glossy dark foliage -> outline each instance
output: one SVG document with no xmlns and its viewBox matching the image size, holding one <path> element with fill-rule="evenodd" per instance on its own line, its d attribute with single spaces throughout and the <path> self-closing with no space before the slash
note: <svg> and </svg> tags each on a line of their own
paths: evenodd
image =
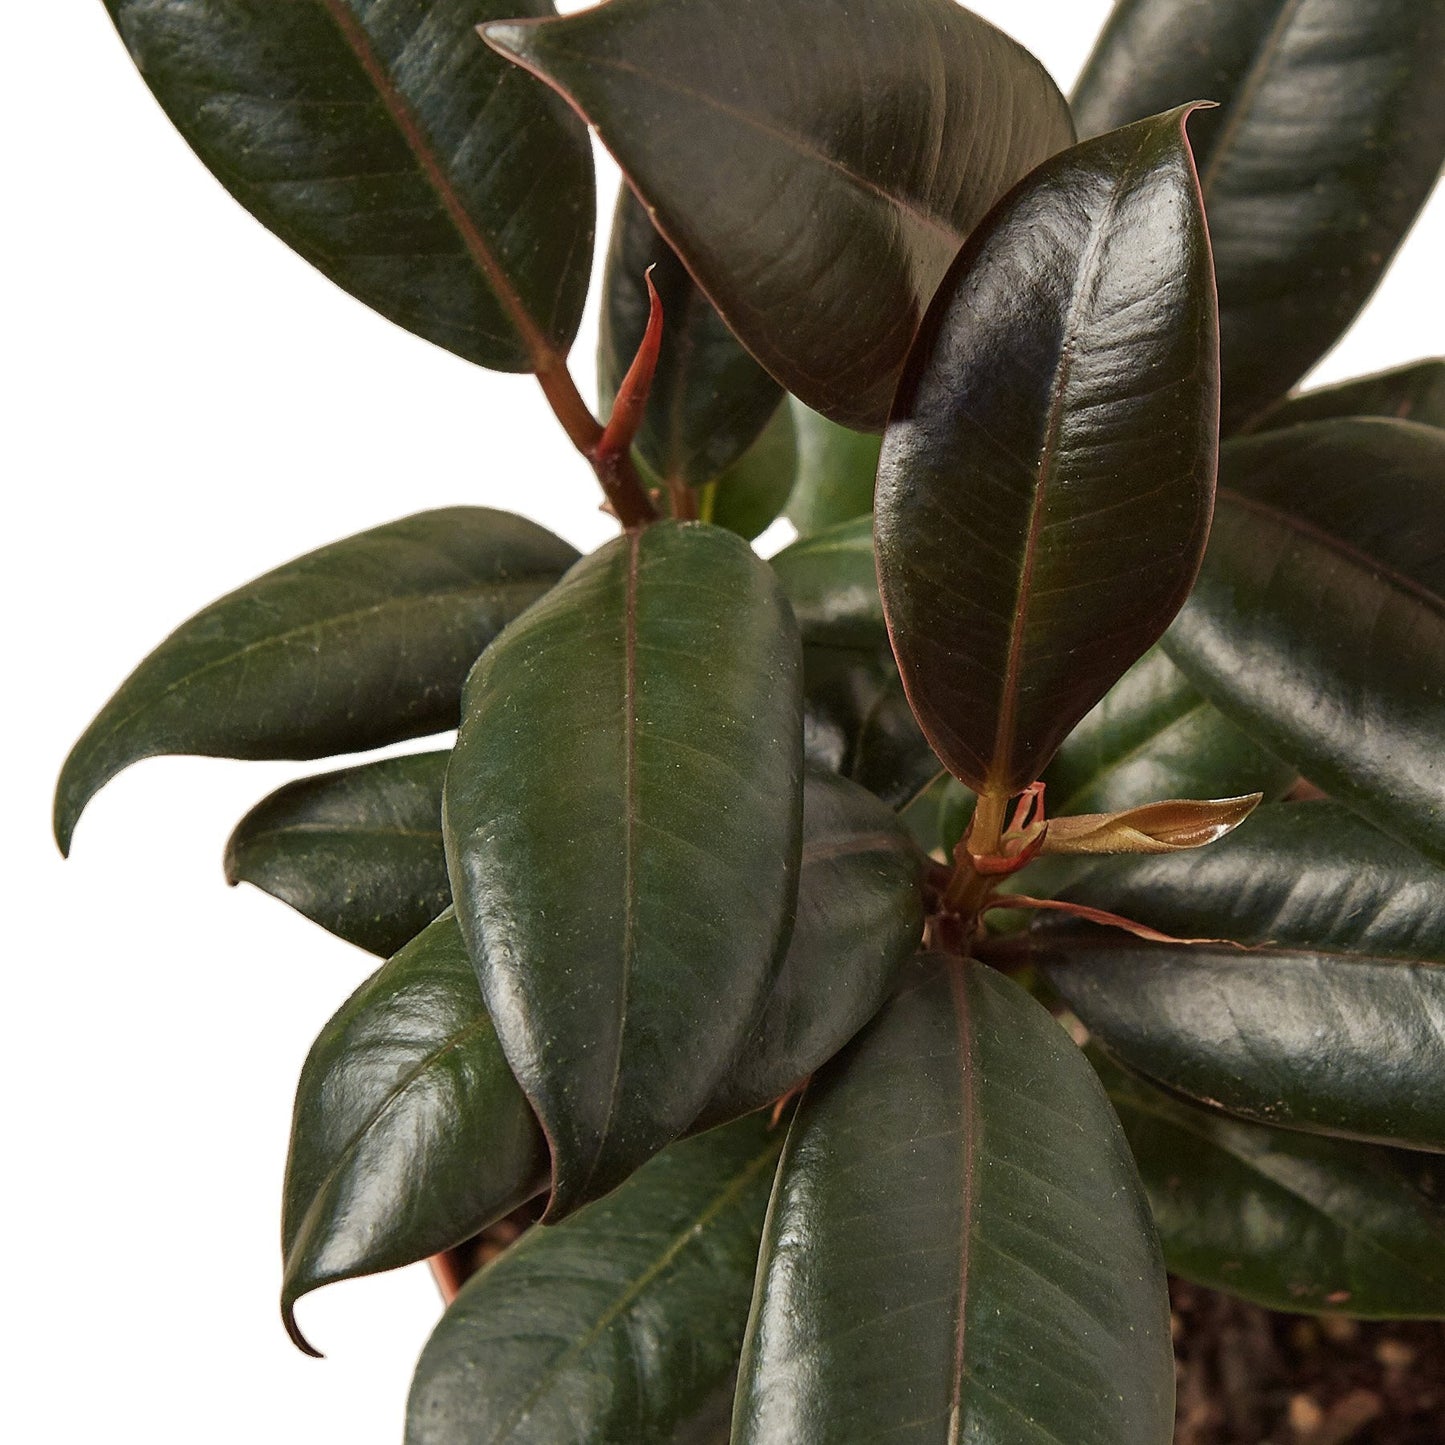
<svg viewBox="0 0 1445 1445">
<path fill-rule="evenodd" d="M 319 1286 L 431 1258 L 448 1293 L 480 1258 L 424 1351 L 408 1411 L 408 1445 L 826 1445 L 885 1438 L 915 1445 L 1168 1445 L 1173 1383 L 1164 1269 L 1282 1310 L 1445 1319 L 1445 388 L 1439 359 L 1300 393 L 1290 389 L 1356 313 L 1408 226 L 1445 152 L 1442 0 L 1120 0 L 1075 98 L 1079 127 L 1033 57 L 951 0 L 619 0 L 558 20 L 545 1 L 109 0 L 144 77 L 205 162 L 260 219 L 377 311 L 485 366 L 533 371 L 625 527 L 589 558 L 516 515 L 462 506 L 408 518 L 315 551 L 231 593 L 180 627 L 123 683 L 66 760 L 54 814 L 62 849 L 90 797 L 125 765 L 162 752 L 308 760 L 459 729 L 455 745 L 293 781 L 241 819 L 225 868 L 385 961 L 323 1028 L 300 1074 L 284 1190 L 282 1316 L 298 1346 L 297 1301 Z M 593 168 L 571 102 L 625 169 L 603 284 L 598 418 L 564 370 L 590 273 Z M 765 563 L 747 543 L 783 515 L 799 536 Z M 1267 801 L 1200 852 L 1198 817 L 1241 819 L 1256 792 Z M 664 326 L 647 345 L 649 267 Z M 1101 839 L 1158 853 L 1094 855 Z"/>
<path fill-rule="evenodd" d="M 381 7 L 359 0 L 105 0 L 143 77 L 180 131 L 231 193 L 273 231 L 341 286 L 394 322 L 474 362 L 506 371 L 528 371 L 569 346 L 581 316 L 590 268 L 595 205 L 592 160 L 583 126 L 555 99 L 490 53 L 472 31 L 484 18 L 552 13 L 550 0 L 410 0 Z"/>
</svg>

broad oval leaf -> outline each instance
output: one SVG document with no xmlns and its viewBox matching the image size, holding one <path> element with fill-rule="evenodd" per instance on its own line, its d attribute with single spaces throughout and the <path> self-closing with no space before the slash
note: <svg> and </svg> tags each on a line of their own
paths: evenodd
<svg viewBox="0 0 1445 1445">
<path fill-rule="evenodd" d="M 1038 62 L 1006 36 L 949 0 L 614 0 L 561 20 L 487 25 L 487 41 L 560 89 L 596 128 L 651 211 L 657 225 L 735 333 L 774 377 L 809 405 L 842 424 L 876 429 L 883 422 L 917 322 L 963 239 L 1020 176 L 1073 139 L 1067 106 Z"/>
<path fill-rule="evenodd" d="M 803 843 L 795 920 L 786 958 L 761 1008 L 759 1018 L 702 1115 L 703 1124 L 738 1116 L 784 1096 L 836 1053 L 877 1013 L 903 966 L 920 945 L 923 922 L 919 856 L 893 810 L 858 785 L 812 769 L 805 778 Z"/>
<path fill-rule="evenodd" d="M 733 1373 L 746 1319 L 767 1198 L 784 1132 L 756 1116 L 667 1148 L 610 1196 L 554 1227 L 536 1228 L 467 1284 L 443 1317 L 421 1356 L 408 1405 L 406 1445 L 557 1445 L 561 1442 L 626 1441 L 630 1445 L 667 1445 L 693 1438 L 698 1416 L 716 1419 L 716 1393 Z"/>
<path fill-rule="evenodd" d="M 1073 1445 L 1168 1445 L 1173 1430 L 1173 1369 L 1163 1262 L 1128 1146 L 1096 1078 L 1062 1029 L 1014 983 L 976 963 L 936 959 L 809 1088 L 789 1133 L 774 1189 L 741 1367 L 733 1430 L 736 1445 L 822 1445 L 845 1440 L 1067 1442 Z"/>
<path fill-rule="evenodd" d="M 1264 805 L 1237 832 L 1188 857 L 1050 859 L 1055 896 L 1100 907 L 1176 936 L 1220 935 L 1246 944 L 1309 948 L 1338 953 L 1445 963 L 1445 870 L 1375 829 L 1336 802 L 1318 801 Z"/>
<path fill-rule="evenodd" d="M 310 1353 L 292 1312 L 299 1297 L 327 1283 L 406 1265 L 457 1245 L 545 1188 L 548 1160 L 545 1138 L 507 1065 L 482 1003 L 474 971 L 454 917 L 449 910 L 385 965 L 353 995 L 319 1035 L 300 1074 L 285 1183 L 283 1315 L 294 1342 Z"/>
<path fill-rule="evenodd" d="M 820 643 L 838 647 L 877 648 L 885 644 L 887 635 L 874 558 L 872 515 L 866 515 L 822 529 L 789 545 L 772 558 L 773 566 L 794 610 L 805 644 Z"/>
<path fill-rule="evenodd" d="M 1445 1179 L 1434 1156 L 1263 1127 L 1198 1109 L 1126 1073 L 1101 1054 L 1091 1054 L 1138 1163 L 1171 1273 L 1284 1312 L 1330 1312 L 1391 1319 L 1445 1317 Z"/>
<path fill-rule="evenodd" d="M 228 883 L 248 882 L 283 901 L 330 932 L 380 957 L 389 957 L 414 938 L 451 903 L 441 829 L 442 785 L 449 753 L 441 750 L 392 758 L 287 784 L 259 803 L 240 821 L 226 847 L 225 868 Z"/>
<path fill-rule="evenodd" d="M 759 536 L 783 511 L 792 492 L 797 463 L 797 444 L 791 410 L 784 402 L 750 448 L 719 477 L 700 490 L 698 519 L 720 526 L 750 540 Z"/>
<path fill-rule="evenodd" d="M 90 798 L 114 775 L 141 758 L 176 753 L 255 759 L 309 759 L 374 747 L 455 727 L 463 682 L 475 658 L 505 624 L 545 593 L 578 556 L 568 544 L 524 518 L 483 508 L 452 508 L 418 514 L 323 547 L 262 576 L 210 605 L 171 634 L 126 680 L 74 746 L 61 773 L 55 803 L 55 835 L 66 853 L 76 821 Z"/>
<path fill-rule="evenodd" d="M 577 329 L 588 288 L 595 207 L 592 159 L 585 130 L 554 98 L 501 63 L 474 35 L 477 21 L 515 14 L 553 14 L 550 0 L 398 0 L 383 7 L 350 0 L 106 0 L 107 7 L 141 73 L 170 118 L 230 193 L 257 218 L 344 289 L 404 328 L 481 365 L 508 371 L 541 370 L 565 354 Z"/>
<path fill-rule="evenodd" d="M 661 522 L 618 539 L 586 559 L 482 657 L 467 684 L 461 729 L 445 785 L 446 850 L 458 915 L 504 1048 L 552 1143 L 555 1167 L 551 1219 L 608 1190 L 690 1125 L 736 1053 L 783 959 L 796 895 L 802 812 L 801 661 L 795 622 L 769 567 L 734 535 L 705 525 Z"/>
<path fill-rule="evenodd" d="M 608 412 L 643 339 L 652 307 L 646 279 L 649 269 L 664 315 L 660 355 L 634 447 L 647 468 L 662 482 L 700 486 L 715 479 L 744 454 L 779 407 L 783 390 L 738 342 L 653 225 L 642 203 L 625 186 L 619 196 L 607 260 L 599 334 L 598 383 L 602 408 Z"/>
<path fill-rule="evenodd" d="M 1434 358 L 1348 381 L 1292 394 L 1260 416 L 1250 430 L 1257 432 L 1336 418 L 1378 416 L 1445 428 L 1445 358 Z"/>
<path fill-rule="evenodd" d="M 795 399 L 789 398 L 798 436 L 798 472 L 794 491 L 786 510 L 801 538 L 872 512 L 881 437 L 874 433 L 860 432 L 838 425 Z"/>
<path fill-rule="evenodd" d="M 1037 778 L 1068 732 L 1162 632 L 1190 589 L 1208 531 L 1214 489 L 1217 343 L 1208 244 L 1181 111 L 1079 145 L 1041 166 L 977 232 L 947 277 L 914 350 L 885 436 L 876 499 L 877 564 L 890 632 L 910 701 L 936 753 L 959 779 L 980 793 L 1015 794 Z"/>
<path fill-rule="evenodd" d="M 1292 761 L 1314 783 L 1396 837 L 1445 862 L 1445 573 L 1439 539 L 1445 535 L 1445 430 L 1404 422 L 1367 419 L 1320 422 L 1232 442 L 1221 457 L 1221 496 L 1210 546 L 1196 589 L 1165 640 L 1170 656 L 1211 701 L 1276 755 Z"/>
<path fill-rule="evenodd" d="M 1363 306 L 1427 196 L 1445 160 L 1445 8 L 1435 0 L 1217 0 L 1205 5 L 1182 5 L 1176 0 L 1120 0 L 1080 81 L 1073 104 L 1081 134 L 1093 135 L 1168 107 L 1200 99 L 1220 101 L 1222 109 L 1201 120 L 1196 145 L 1218 276 L 1226 431 L 1235 429 L 1282 396 L 1338 338 Z"/>
<path fill-rule="evenodd" d="M 1036 963 L 1091 1032 L 1131 1069 L 1194 1100 L 1261 1123 L 1445 1153 L 1445 1103 L 1438 1084 L 1445 1071 L 1445 966 L 1358 953 L 1344 955 L 1300 946 L 1262 946 L 1246 951 L 1213 944 L 1163 945 L 1146 943 L 1114 931 L 1074 928 L 1033 936 L 1031 951 Z"/>
</svg>

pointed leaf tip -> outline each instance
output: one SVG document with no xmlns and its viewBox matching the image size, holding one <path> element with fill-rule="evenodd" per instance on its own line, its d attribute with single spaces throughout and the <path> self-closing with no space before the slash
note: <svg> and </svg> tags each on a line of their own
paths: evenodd
<svg viewBox="0 0 1445 1445">
<path fill-rule="evenodd" d="M 530 35 L 536 25 L 525 21 L 507 20 L 489 22 L 476 26 L 477 33 L 494 50 L 510 59 L 524 61 L 530 48 Z"/>
<path fill-rule="evenodd" d="M 284 1290 L 281 1301 L 281 1312 L 283 1324 L 291 1341 L 300 1352 L 314 1359 L 325 1359 L 324 1354 L 312 1346 L 301 1331 L 295 1319 L 294 1310 L 296 1299 L 288 1290 Z"/>
</svg>

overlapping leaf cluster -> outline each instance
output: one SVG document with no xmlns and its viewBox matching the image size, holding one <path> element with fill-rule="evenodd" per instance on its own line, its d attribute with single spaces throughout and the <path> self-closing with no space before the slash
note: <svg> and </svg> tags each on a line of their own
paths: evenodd
<svg viewBox="0 0 1445 1445">
<path fill-rule="evenodd" d="M 1290 389 L 1357 314 L 1441 167 L 1445 6 L 1437 0 L 1120 0 L 1070 107 L 1030 55 L 951 0 L 615 0 L 562 20 L 543 1 L 460 0 L 107 0 L 132 55 L 174 121 L 239 200 L 330 276 L 390 318 L 484 366 L 533 371 L 608 490 L 632 476 L 622 535 L 587 558 L 522 518 L 465 506 L 397 521 L 300 558 L 205 609 L 144 660 L 75 746 L 56 797 L 62 848 L 90 797 L 125 765 L 159 753 L 315 759 L 459 728 L 456 745 L 302 780 L 261 802 L 235 830 L 226 868 L 386 961 L 327 1024 L 301 1075 L 285 1191 L 283 1312 L 296 1343 L 295 1302 L 319 1285 L 436 1256 L 451 1283 L 498 1220 L 522 1239 L 466 1281 L 422 1356 L 408 1418 L 414 1445 L 504 1442 L 1168 1441 L 1174 1414 L 1164 1267 L 1283 1309 L 1445 1317 L 1445 869 L 1445 362 L 1294 396 Z M 565 371 L 590 271 L 594 187 L 585 126 L 591 124 L 627 173 L 603 279 L 602 404 L 641 408 L 617 456 Z M 800 537 L 768 564 L 745 542 L 785 512 Z M 1094 1038 L 1081 1053 L 1050 1013 L 1062 1001 Z M 1049 922 L 1016 932 L 1006 905 L 1038 907 Z"/>
</svg>

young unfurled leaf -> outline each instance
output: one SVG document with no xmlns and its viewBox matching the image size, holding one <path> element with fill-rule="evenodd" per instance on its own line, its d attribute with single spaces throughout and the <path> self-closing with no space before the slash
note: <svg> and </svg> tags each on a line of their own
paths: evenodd
<svg viewBox="0 0 1445 1445">
<path fill-rule="evenodd" d="M 1015 984 L 974 961 L 930 959 L 853 1045 L 810 1083 L 788 1137 L 771 1204 L 741 1367 L 733 1438 L 737 1445 L 829 1445 L 852 1440 L 1068 1441 L 1070 1445 L 1168 1445 L 1173 1430 L 1173 1373 L 1163 1261 L 1128 1146 L 1095 1076 L 1062 1029 Z"/>
<path fill-rule="evenodd" d="M 355 0 L 106 0 L 107 7 L 146 82 L 192 147 L 242 205 L 339 285 L 393 321 L 469 360 L 504 371 L 529 371 L 567 351 L 580 320 L 590 271 L 595 205 L 592 159 L 584 127 L 553 96 L 510 69 L 477 40 L 472 27 L 488 17 L 554 14 L 550 0 L 396 0 L 382 8 Z"/>
<path fill-rule="evenodd" d="M 641 343 L 649 317 L 648 272 L 665 315 L 660 356 L 641 426 L 633 443 L 642 462 L 660 482 L 700 486 L 715 479 L 744 454 L 778 408 L 783 390 L 739 344 L 672 250 L 658 234 L 641 202 L 624 186 L 619 198 L 607 261 L 598 348 L 598 384 L 603 412 L 610 410 L 623 377 Z"/>
<path fill-rule="evenodd" d="M 706 525 L 659 522 L 611 542 L 581 563 L 482 657 L 467 684 L 461 729 L 446 780 L 444 830 L 457 913 L 504 1050 L 552 1142 L 555 1167 L 552 1219 L 609 1190 L 690 1125 L 735 1057 L 784 958 L 796 894 L 802 823 L 801 657 L 796 625 L 771 569 L 734 535 Z"/>
<path fill-rule="evenodd" d="M 1439 1318 L 1445 1315 L 1445 1172 L 1439 1157 L 1260 1126 L 1195 1107 L 1123 1071 L 1098 1050 L 1089 1050 L 1139 1166 L 1171 1273 L 1287 1313 L 1338 1312 L 1354 1317 Z"/>
<path fill-rule="evenodd" d="M 1165 854 L 1201 848 L 1217 841 L 1242 823 L 1262 800 L 1262 794 L 1256 793 L 1241 797 L 1215 800 L 1175 800 L 1161 801 L 1113 813 L 1050 817 L 1039 854 Z"/>
<path fill-rule="evenodd" d="M 416 936 L 450 904 L 441 827 L 442 784 L 449 753 L 441 750 L 384 760 L 288 784 L 259 803 L 240 821 L 226 847 L 225 868 L 228 883 L 248 882 L 283 901 L 327 930 L 381 957 L 390 957 Z"/>
<path fill-rule="evenodd" d="M 1076 147 L 1040 167 L 978 231 L 949 273 L 914 351 L 885 436 L 875 513 L 879 577 L 895 652 L 914 709 L 938 756 L 959 779 L 980 793 L 1015 794 L 1036 779 L 1070 729 L 1162 632 L 1190 589 L 1207 534 L 1214 490 L 1217 343 L 1208 245 L 1182 114 L 1176 111 Z"/>
<path fill-rule="evenodd" d="M 1221 711 L 1328 793 L 1361 813 L 1379 828 L 1445 863 L 1445 589 L 1445 430 L 1381 418 L 1317 422 L 1231 442 L 1221 453 L 1221 492 L 1212 541 L 1196 588 L 1164 642 L 1171 658 Z"/>
<path fill-rule="evenodd" d="M 299 1297 L 327 1283 L 409 1264 L 460 1243 L 545 1188 L 548 1161 L 545 1141 L 522 1091 L 511 1075 L 481 1000 L 473 968 L 454 918 L 449 910 L 364 984 L 321 1031 L 299 1080 L 285 1188 L 283 1313 L 292 1339 L 309 1350 L 293 1319 Z"/>
<path fill-rule="evenodd" d="M 1095 134 L 1171 106 L 1203 98 L 1221 103 L 1221 109 L 1201 119 L 1195 136 L 1219 286 L 1225 430 L 1233 431 L 1280 398 L 1342 334 L 1367 300 L 1433 186 L 1445 157 L 1445 7 L 1433 0 L 1225 0 L 1185 5 L 1176 0 L 1120 0 L 1080 81 L 1073 103 L 1081 134 Z"/>
<path fill-rule="evenodd" d="M 406 1445 L 551 1445 L 587 1441 L 658 1445 L 696 1438 L 686 1432 L 701 1414 L 714 1417 L 716 1392 L 732 1377 L 746 1319 L 767 1199 L 784 1132 L 756 1115 L 664 1150 L 614 1193 L 554 1227 L 533 1229 L 500 1258 L 470 1280 L 438 1324 L 418 1364 L 407 1412 Z"/>
<path fill-rule="evenodd" d="M 1067 106 L 1037 61 L 1008 37 L 949 0 L 612 0 L 561 20 L 483 26 L 487 41 L 561 90 L 597 129 L 671 244 L 733 331 L 774 377 L 809 405 L 843 424 L 876 429 L 883 422 L 918 320 L 961 243 L 994 203 L 1027 171 L 1073 139 Z"/>
<path fill-rule="evenodd" d="M 232 592 L 182 625 L 139 665 L 76 743 L 61 773 L 55 803 L 55 832 L 62 852 L 68 851 L 74 825 L 89 799 L 114 775 L 141 758 L 175 753 L 255 759 L 309 759 L 362 750 L 456 726 L 462 683 L 477 656 L 503 626 L 548 590 L 578 556 L 568 544 L 523 517 L 481 508 L 451 508 L 411 516 L 320 548 Z"/>
</svg>

